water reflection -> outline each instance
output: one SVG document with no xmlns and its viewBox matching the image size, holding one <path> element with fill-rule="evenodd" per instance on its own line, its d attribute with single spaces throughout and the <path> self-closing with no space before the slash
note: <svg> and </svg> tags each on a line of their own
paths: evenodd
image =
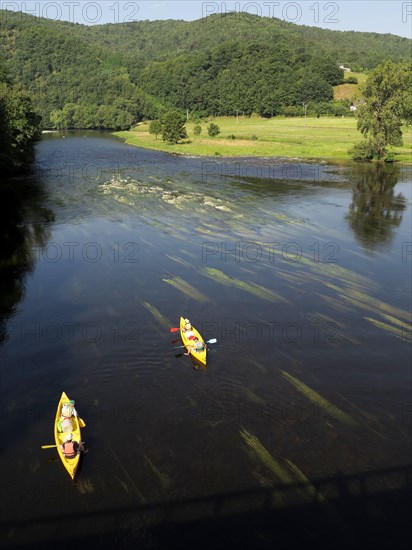
<svg viewBox="0 0 412 550">
<path fill-rule="evenodd" d="M 346 218 L 358 241 L 367 249 L 371 251 L 378 247 L 389 243 L 393 236 L 393 230 L 401 225 L 403 212 L 406 207 L 406 200 L 402 193 L 395 194 L 394 188 L 400 179 L 401 169 L 397 164 L 387 165 L 380 163 L 368 164 L 362 163 L 354 166 L 352 176 L 354 183 L 352 195 L 352 202 L 349 208 L 349 213 Z"/>
<path fill-rule="evenodd" d="M 43 247 L 49 238 L 49 226 L 54 218 L 53 212 L 44 206 L 44 194 L 40 183 L 28 177 L 8 180 L 0 185 L 0 229 L 2 237 L 2 246 L 0 252 L 0 344 L 7 340 L 7 322 L 16 312 L 18 305 L 24 297 L 26 276 L 32 271 L 35 264 L 36 250 Z"/>
</svg>

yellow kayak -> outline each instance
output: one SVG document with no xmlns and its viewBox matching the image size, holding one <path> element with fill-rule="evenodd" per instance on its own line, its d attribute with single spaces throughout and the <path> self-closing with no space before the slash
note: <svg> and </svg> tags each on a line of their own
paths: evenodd
<svg viewBox="0 0 412 550">
<path fill-rule="evenodd" d="M 191 348 L 191 344 L 193 341 L 188 338 L 184 329 L 185 325 L 185 320 L 182 316 L 180 319 L 180 332 L 182 341 L 187 350 L 190 354 L 192 358 L 199 362 L 201 365 L 206 366 L 206 357 L 207 353 L 206 348 L 202 350 L 198 351 Z M 191 330 L 196 338 L 197 337 L 200 342 L 204 343 L 203 339 L 199 332 L 192 326 Z"/>
<path fill-rule="evenodd" d="M 63 453 L 60 446 L 64 443 L 67 432 L 59 432 L 59 426 L 63 405 L 71 403 L 67 395 L 63 391 L 57 409 L 54 427 L 55 442 L 56 442 L 58 453 L 62 463 L 73 480 L 80 460 L 80 452 L 73 458 L 66 458 Z M 78 416 L 72 416 L 70 419 L 72 423 L 71 433 L 73 434 L 73 440 L 80 444 L 81 444 L 81 434 Z"/>
</svg>

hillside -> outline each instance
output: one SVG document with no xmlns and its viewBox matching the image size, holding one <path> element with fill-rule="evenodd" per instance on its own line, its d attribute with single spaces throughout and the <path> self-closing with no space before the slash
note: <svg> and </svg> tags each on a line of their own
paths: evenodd
<svg viewBox="0 0 412 550">
<path fill-rule="evenodd" d="M 348 31 L 334 31 L 313 27 L 298 25 L 275 18 L 261 17 L 248 14 L 234 14 L 216 15 L 190 22 L 178 20 L 152 21 L 102 25 L 95 26 L 90 29 L 94 39 L 101 44 L 123 52 L 139 55 L 141 60 L 150 61 L 160 61 L 173 58 L 177 55 L 192 53 L 206 50 L 234 40 L 239 40 L 245 43 L 253 43 L 270 44 L 275 42 L 282 45 L 297 43 L 300 50 L 321 52 L 340 62 L 348 65 L 354 70 L 369 70 L 388 58 L 396 62 L 410 60 L 411 41 L 395 35 Z"/>
<path fill-rule="evenodd" d="M 369 70 L 385 59 L 396 61 L 409 60 L 411 40 L 397 36 L 366 33 L 330 31 L 313 27 L 300 26 L 277 19 L 246 15 L 239 17 L 217 15 L 196 21 L 148 21 L 90 26 L 43 19 L 20 13 L 0 11 L 0 36 L 2 55 L 8 62 L 8 74 L 33 94 L 35 107 L 42 116 L 45 126 L 59 128 L 99 128 L 124 129 L 145 118 L 156 118 L 164 108 L 175 107 L 201 116 L 215 114 L 225 115 L 257 113 L 266 117 L 283 114 L 285 107 L 301 108 L 302 104 L 323 105 L 333 102 L 334 86 L 343 83 L 343 73 L 337 65 L 342 62 L 355 70 Z"/>
</svg>

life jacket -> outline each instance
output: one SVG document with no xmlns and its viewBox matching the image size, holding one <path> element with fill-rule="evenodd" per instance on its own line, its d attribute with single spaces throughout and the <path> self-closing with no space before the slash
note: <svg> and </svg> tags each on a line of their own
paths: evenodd
<svg viewBox="0 0 412 550">
<path fill-rule="evenodd" d="M 63 445 L 63 453 L 66 458 L 74 458 L 77 454 L 77 452 L 74 447 L 74 442 L 72 441 L 68 441 L 70 442 L 65 442 Z"/>
</svg>

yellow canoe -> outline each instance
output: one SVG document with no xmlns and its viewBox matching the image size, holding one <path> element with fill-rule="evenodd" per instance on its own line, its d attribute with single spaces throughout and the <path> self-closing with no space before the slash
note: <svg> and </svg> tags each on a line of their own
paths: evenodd
<svg viewBox="0 0 412 550">
<path fill-rule="evenodd" d="M 54 427 L 55 442 L 56 442 L 58 453 L 62 463 L 73 480 L 80 460 L 80 452 L 73 458 L 69 459 L 64 456 L 60 446 L 64 443 L 67 433 L 61 432 L 58 429 L 58 424 L 60 420 L 63 403 L 68 403 L 71 401 L 63 391 L 57 409 Z M 81 444 L 81 434 L 78 416 L 74 417 L 71 417 L 73 427 L 71 432 L 73 435 L 73 440 Z"/>
<path fill-rule="evenodd" d="M 193 341 L 186 337 L 185 331 L 183 330 L 185 325 L 185 321 L 182 316 L 180 319 L 180 332 L 182 341 L 187 350 L 190 354 L 192 358 L 199 362 L 201 365 L 206 366 L 206 357 L 207 353 L 206 349 L 201 350 L 197 351 L 191 349 L 190 345 Z M 203 338 L 197 330 L 192 325 L 192 331 L 195 336 L 200 340 L 198 341 L 204 342 Z"/>
</svg>

